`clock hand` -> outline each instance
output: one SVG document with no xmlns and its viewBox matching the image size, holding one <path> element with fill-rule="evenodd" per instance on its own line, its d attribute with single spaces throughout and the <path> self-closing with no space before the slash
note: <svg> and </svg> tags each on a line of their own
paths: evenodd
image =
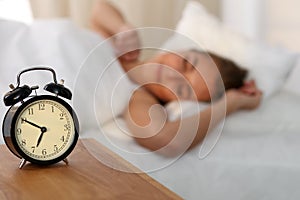
<svg viewBox="0 0 300 200">
<path fill-rule="evenodd" d="M 32 122 L 31 122 L 24 118 L 22 118 L 22 120 L 31 125 L 40 129 L 41 130 L 41 134 L 38 139 L 36 147 L 38 147 L 42 139 L 43 135 L 47 130 L 47 128 L 46 127 L 42 127 Z"/>
<path fill-rule="evenodd" d="M 42 130 L 43 127 L 40 126 L 32 122 L 31 122 L 24 118 L 22 118 L 22 121 L 24 121 L 29 124 Z"/>
<path fill-rule="evenodd" d="M 46 127 L 42 127 L 41 130 L 42 131 L 41 134 L 38 139 L 36 147 L 38 147 L 41 141 L 44 134 L 47 130 Z"/>
</svg>

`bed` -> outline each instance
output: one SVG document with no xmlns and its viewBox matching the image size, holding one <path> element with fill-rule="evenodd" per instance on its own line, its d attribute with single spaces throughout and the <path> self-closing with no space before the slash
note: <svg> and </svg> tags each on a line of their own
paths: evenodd
<svg viewBox="0 0 300 200">
<path fill-rule="evenodd" d="M 244 57 L 241 53 L 245 46 L 249 46 L 249 42 L 235 35 L 235 40 L 240 42 L 226 44 L 222 39 L 217 40 L 218 35 L 214 35 L 215 43 L 205 44 L 206 48 L 229 57 L 238 54 L 236 61 L 245 65 L 255 59 L 257 63 L 252 63 L 253 77 L 258 79 L 266 95 L 260 108 L 254 111 L 237 113 L 227 118 L 221 125 L 211 132 L 201 145 L 176 158 L 166 158 L 142 148 L 131 138 L 125 134 L 127 130 L 124 120 L 120 117 L 106 121 L 103 126 L 93 126 L 86 123 L 82 127 L 81 138 L 93 138 L 105 145 L 170 189 L 186 199 L 298 199 L 300 195 L 298 184 L 300 180 L 300 135 L 300 91 L 299 87 L 300 65 L 300 56 L 292 53 L 274 51 L 269 48 L 251 44 L 257 54 L 251 54 L 251 59 Z M 8 84 L 16 81 L 16 73 L 25 66 L 40 64 L 55 66 L 58 75 L 62 75 L 69 87 L 76 87 L 74 71 L 78 70 L 88 54 L 101 39 L 95 35 L 86 31 L 79 30 L 66 20 L 56 20 L 52 21 L 37 21 L 30 28 L 26 25 L 4 21 L 0 21 L 0 30 L 2 37 L 11 39 L 2 41 L 0 49 L 0 63 L 1 85 L 0 89 L 2 94 L 8 91 Z M 38 74 L 26 78 L 22 81 L 31 84 L 43 84 L 49 82 L 44 75 Z M 205 107 L 206 105 L 190 102 L 182 102 L 182 110 L 185 116 L 193 114 L 195 106 Z M 88 98 L 79 92 L 75 98 L 77 102 L 73 102 L 77 110 L 87 110 L 87 104 L 83 99 Z M 166 110 L 175 120 L 178 116 L 179 107 L 172 102 L 166 106 Z M 187 9 L 185 17 L 189 19 L 191 13 L 203 13 L 203 9 L 194 3 Z M 89 117 L 91 113 L 87 112 L 79 115 L 82 121 L 92 123 Z M 178 31 L 189 29 L 182 21 L 178 26 Z M 221 49 L 215 41 L 222 41 L 222 46 L 231 45 L 234 47 Z M 169 42 L 176 39 L 170 38 L 163 48 L 169 48 L 175 43 Z M 214 21 L 209 21 L 210 28 L 221 27 Z M 1 120 L 7 109 L 1 104 Z M 265 71 L 261 70 L 261 66 L 267 63 L 270 68 Z M 80 84 L 85 92 L 94 89 Z M 102 51 L 102 56 L 107 58 L 112 55 Z M 188 37 L 198 40 L 192 32 Z M 117 166 L 109 166 L 119 170 L 125 170 Z M 96 157 L 101 162 L 107 164 L 102 158 Z M 262 53 L 265 59 L 259 59 Z M 227 37 L 234 37 L 228 32 Z M 1 137 L 0 142 L 4 143 Z M 192 11 L 188 9 L 197 9 Z M 218 31 L 224 33 L 224 30 Z"/>
</svg>

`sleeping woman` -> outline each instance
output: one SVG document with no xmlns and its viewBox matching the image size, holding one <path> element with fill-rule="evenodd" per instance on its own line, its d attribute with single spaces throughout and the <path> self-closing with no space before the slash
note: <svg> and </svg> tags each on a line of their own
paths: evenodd
<svg viewBox="0 0 300 200">
<path fill-rule="evenodd" d="M 134 92 L 124 115 L 127 125 L 136 141 L 141 145 L 153 151 L 163 149 L 162 153 L 168 156 L 176 155 L 181 152 L 198 144 L 203 140 L 208 131 L 215 126 L 228 115 L 240 110 L 249 110 L 257 108 L 261 102 L 262 93 L 256 86 L 255 81 L 245 81 L 247 71 L 239 67 L 234 63 L 211 53 L 205 53 L 194 49 L 186 50 L 176 53 L 161 53 L 146 61 L 139 61 L 139 40 L 137 32 L 131 31 L 126 34 L 122 34 L 114 40 L 114 46 L 117 51 L 122 54 L 119 61 L 124 71 L 128 72 L 130 79 L 141 86 L 139 89 Z M 126 30 L 131 30 L 132 26 L 127 23 L 121 13 L 109 4 L 103 1 L 98 1 L 94 8 L 91 20 L 92 28 L 103 36 L 108 37 Z M 165 111 L 159 106 L 175 100 L 186 100 L 211 102 L 210 106 L 201 111 L 197 114 L 186 118 L 173 121 L 169 121 Z M 138 49 L 130 52 L 126 52 L 127 48 Z M 192 128 L 196 125 L 196 129 Z"/>
</svg>

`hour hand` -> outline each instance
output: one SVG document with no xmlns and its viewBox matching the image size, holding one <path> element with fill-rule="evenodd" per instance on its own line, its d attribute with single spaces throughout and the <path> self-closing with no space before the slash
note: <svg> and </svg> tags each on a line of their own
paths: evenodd
<svg viewBox="0 0 300 200">
<path fill-rule="evenodd" d="M 47 130 L 42 130 L 41 134 L 38 139 L 36 147 L 38 147 L 41 141 L 43 136 L 46 131 Z"/>
</svg>

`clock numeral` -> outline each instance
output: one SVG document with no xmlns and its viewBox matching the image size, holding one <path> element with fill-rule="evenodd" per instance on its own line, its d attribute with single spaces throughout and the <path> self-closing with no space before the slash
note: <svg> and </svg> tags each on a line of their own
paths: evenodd
<svg viewBox="0 0 300 200">
<path fill-rule="evenodd" d="M 51 106 L 51 110 L 53 114 L 55 111 L 54 106 Z"/>
<path fill-rule="evenodd" d="M 42 151 L 42 155 L 47 155 L 47 153 L 46 149 L 43 149 Z"/>
<path fill-rule="evenodd" d="M 66 124 L 65 123 L 64 128 L 65 126 L 64 131 L 69 131 L 70 129 L 70 125 Z"/>
<path fill-rule="evenodd" d="M 57 152 L 58 150 L 58 149 L 57 145 L 54 145 L 54 152 Z"/>
<path fill-rule="evenodd" d="M 16 132 L 17 132 L 17 135 L 20 135 L 22 133 L 22 129 L 20 128 L 18 128 Z"/>
<path fill-rule="evenodd" d="M 21 145 L 24 146 L 26 145 L 26 140 L 24 138 L 21 142 Z"/>
<path fill-rule="evenodd" d="M 65 141 L 65 137 L 63 136 L 59 139 L 63 142 Z"/>
<path fill-rule="evenodd" d="M 64 115 L 65 114 L 61 113 L 60 113 L 59 117 L 60 115 L 60 120 L 64 120 Z"/>
<path fill-rule="evenodd" d="M 32 149 L 32 153 L 36 152 L 35 151 L 35 146 L 32 146 L 31 149 Z"/>
<path fill-rule="evenodd" d="M 44 103 L 40 103 L 39 106 L 39 110 L 45 110 L 45 104 Z"/>
<path fill-rule="evenodd" d="M 33 108 L 30 108 L 28 109 L 29 115 L 33 115 Z"/>
</svg>

